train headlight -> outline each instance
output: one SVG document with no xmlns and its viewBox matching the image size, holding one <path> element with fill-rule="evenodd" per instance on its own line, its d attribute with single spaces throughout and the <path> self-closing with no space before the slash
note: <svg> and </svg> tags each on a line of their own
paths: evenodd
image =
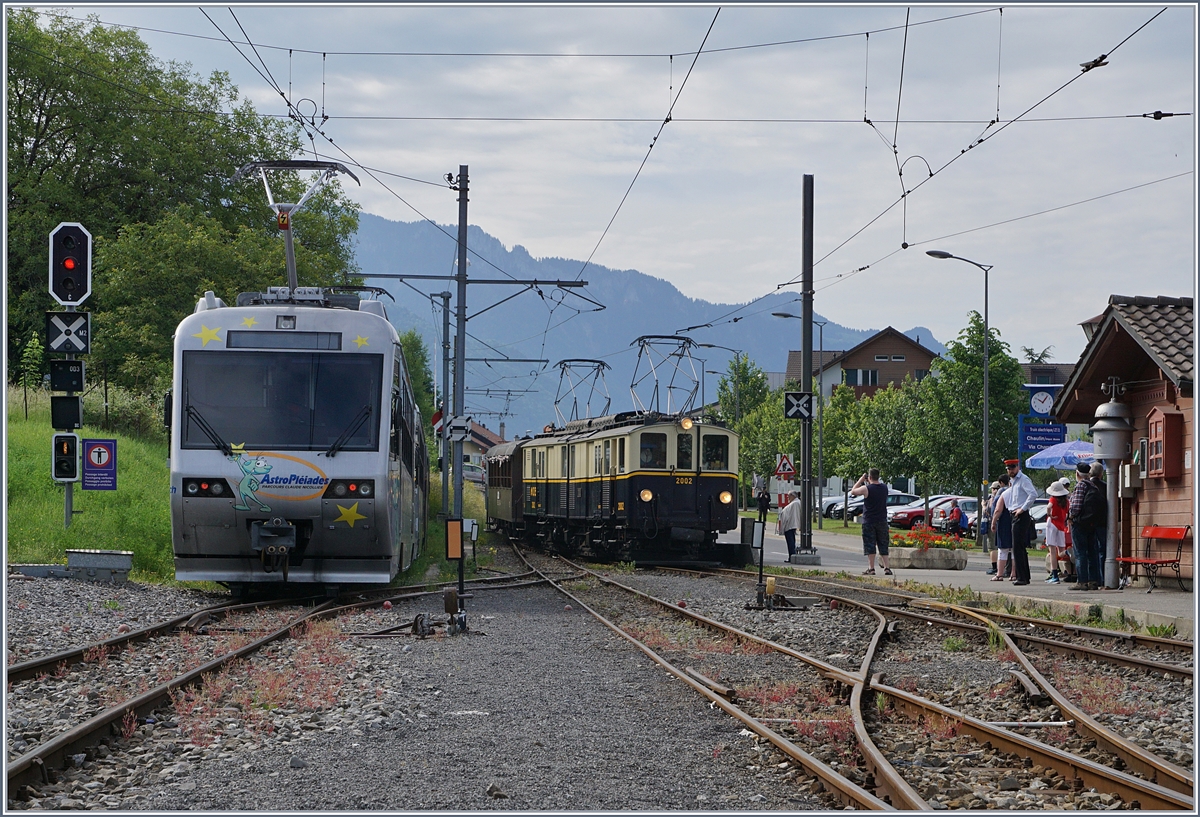
<svg viewBox="0 0 1200 817">
<path fill-rule="evenodd" d="M 364 482 L 359 486 L 358 493 L 362 496 L 366 497 L 371 495 L 372 491 L 372 487 L 370 483 Z"/>
<path fill-rule="evenodd" d="M 648 502 L 652 501 L 653 497 L 653 492 L 649 489 L 643 489 L 639 495 L 640 499 L 644 502 Z"/>
<path fill-rule="evenodd" d="M 340 482 L 335 485 L 334 490 L 335 495 L 343 498 L 346 494 L 348 489 L 345 483 L 340 483 Z"/>
<path fill-rule="evenodd" d="M 722 504 L 730 504 L 733 498 L 732 493 L 728 491 L 722 491 L 719 496 L 719 498 Z"/>
<path fill-rule="evenodd" d="M 223 483 L 219 482 L 216 482 L 211 485 L 210 492 L 213 496 L 218 496 L 222 494 L 224 489 Z"/>
<path fill-rule="evenodd" d="M 188 482 L 185 488 L 186 492 L 190 495 L 196 495 L 199 491 L 199 487 L 198 483 L 194 482 Z"/>
<path fill-rule="evenodd" d="M 694 425 L 694 421 L 689 417 L 685 417 L 680 421 L 680 425 L 683 430 L 690 430 Z"/>
</svg>

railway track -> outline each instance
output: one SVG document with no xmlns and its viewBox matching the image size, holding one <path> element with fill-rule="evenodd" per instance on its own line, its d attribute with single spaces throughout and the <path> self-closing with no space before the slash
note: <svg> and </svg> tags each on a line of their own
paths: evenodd
<svg viewBox="0 0 1200 817">
<path fill-rule="evenodd" d="M 52 783 L 57 771 L 87 753 L 102 740 L 131 737 L 141 725 L 165 718 L 172 723 L 171 710 L 192 700 L 194 688 L 239 661 L 245 661 L 275 642 L 306 633 L 315 621 L 338 617 L 355 620 L 354 613 L 404 599 L 444 595 L 444 589 L 398 592 L 398 587 L 351 592 L 337 598 L 277 599 L 253 603 L 208 605 L 165 621 L 110 638 L 7 666 L 9 739 L 5 773 L 11 790 Z M 473 591 L 525 586 L 545 581 L 538 576 L 508 574 L 471 581 Z"/>
<path fill-rule="evenodd" d="M 868 742 L 900 750 L 893 764 L 884 760 L 918 799 L 940 795 L 940 805 L 984 807 L 987 802 L 1002 802 L 1009 808 L 1041 809 L 1065 797 L 1077 808 L 1106 808 L 1122 805 L 1145 808 L 1192 809 L 1189 796 L 1120 771 L 1121 762 L 1114 768 L 1056 747 L 1048 746 L 1012 731 L 1044 728 L 1041 724 L 1058 724 L 1059 731 L 1069 731 L 1053 706 L 1032 707 L 1009 714 L 1015 721 L 979 718 L 883 682 L 877 672 L 871 681 L 865 679 L 851 695 L 851 709 L 871 732 Z M 813 591 L 814 583 L 780 579 L 776 592 L 805 592 L 844 607 L 856 603 L 844 585 L 824 588 L 835 592 L 820 594 Z M 995 661 L 990 668 L 1007 689 L 1020 690 L 1014 697 L 1022 698 L 1025 688 L 1012 679 L 1010 665 Z M 870 769 L 877 793 L 903 808 L 928 808 L 904 803 L 904 797 L 883 789 L 874 778 L 887 776 L 882 767 Z M 882 591 L 888 595 L 878 614 L 909 614 L 895 606 L 915 596 Z M 913 731 L 926 733 L 931 745 L 915 766 L 911 759 Z M 888 647 L 864 657 L 864 668 L 885 655 Z M 855 595 L 879 596 L 875 588 L 848 588 Z M 973 637 L 985 644 L 991 633 L 985 625 Z M 883 628 L 889 639 L 900 638 L 895 623 Z M 742 584 L 742 598 L 753 598 L 751 584 Z M 748 573 L 719 571 L 723 575 L 747 579 Z M 849 669 L 841 667 L 842 681 L 853 683 Z M 801 613 L 777 611 L 773 617 L 777 620 Z M 702 602 L 683 599 L 690 609 L 701 609 Z M 645 587 L 641 582 L 622 575 L 619 580 Z M 1045 696 L 1031 683 L 1030 688 L 1036 691 L 1034 704 Z M 1005 794 L 1010 790 L 1022 793 L 1020 798 Z M 670 599 L 659 598 L 659 604 L 672 605 Z M 934 627 L 934 621 L 924 620 L 924 627 Z M 968 659 L 979 673 L 978 661 Z M 850 655 L 834 653 L 845 660 Z M 947 792 L 960 796 L 946 798 Z M 707 571 L 693 576 L 714 574 Z M 890 640 L 875 640 L 890 645 Z"/>
</svg>

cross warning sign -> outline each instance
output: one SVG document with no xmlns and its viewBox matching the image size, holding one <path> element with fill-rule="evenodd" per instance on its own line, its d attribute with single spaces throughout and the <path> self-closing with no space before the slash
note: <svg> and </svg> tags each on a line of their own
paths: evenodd
<svg viewBox="0 0 1200 817">
<path fill-rule="evenodd" d="M 790 478 L 795 476 L 796 472 L 795 468 L 789 456 L 785 454 L 777 454 L 777 465 L 773 476 L 784 478 Z"/>
</svg>

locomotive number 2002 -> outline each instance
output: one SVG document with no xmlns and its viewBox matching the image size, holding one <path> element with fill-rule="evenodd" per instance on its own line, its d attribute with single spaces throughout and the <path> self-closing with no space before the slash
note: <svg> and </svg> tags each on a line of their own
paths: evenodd
<svg viewBox="0 0 1200 817">
<path fill-rule="evenodd" d="M 681 485 L 689 485 L 693 483 L 693 478 L 689 477 L 676 477 L 676 484 Z"/>
</svg>

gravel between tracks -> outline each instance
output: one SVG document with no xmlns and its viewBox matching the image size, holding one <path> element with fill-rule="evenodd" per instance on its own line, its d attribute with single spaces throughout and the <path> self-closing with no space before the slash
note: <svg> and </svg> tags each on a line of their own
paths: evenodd
<svg viewBox="0 0 1200 817">
<path fill-rule="evenodd" d="M 272 714 L 272 735 L 249 730 L 233 708 L 208 747 L 189 743 L 169 706 L 127 741 L 115 738 L 83 757 L 56 784 L 10 794 L 9 809 L 100 808 L 136 810 L 540 810 L 812 810 L 821 803 L 777 782 L 788 772 L 779 756 L 625 642 L 547 587 L 477 592 L 468 609 L 471 631 L 467 636 L 344 641 L 349 660 L 336 705 L 318 712 L 283 708 Z M 211 601 L 200 594 L 155 587 L 93 585 L 67 580 L 9 580 L 9 653 L 22 659 L 113 635 L 122 620 L 147 625 Z M 400 624 L 420 610 L 442 619 L 440 600 L 404 603 L 374 616 L 377 626 Z M 278 672 L 288 673 L 287 650 L 278 650 Z M 8 696 L 10 707 L 22 704 L 19 683 Z"/>
</svg>

